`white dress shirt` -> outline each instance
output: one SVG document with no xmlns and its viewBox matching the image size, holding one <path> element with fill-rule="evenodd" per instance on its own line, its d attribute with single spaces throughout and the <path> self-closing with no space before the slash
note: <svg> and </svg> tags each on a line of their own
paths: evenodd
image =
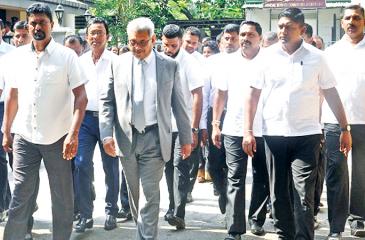
<svg viewBox="0 0 365 240">
<path fill-rule="evenodd" d="M 351 124 L 365 124 L 365 70 L 364 66 L 365 56 L 365 38 L 354 46 L 346 40 L 344 35 L 344 37 L 333 45 L 326 49 L 325 53 L 329 65 L 339 85 L 336 88 L 339 94 L 345 110 L 348 122 Z M 339 123 L 326 102 L 324 102 L 322 114 L 322 122 L 327 123 Z"/>
<path fill-rule="evenodd" d="M 42 53 L 38 54 L 33 50 L 32 44 L 25 45 L 14 50 L 14 56 L 16 56 L 17 62 L 11 72 L 9 79 L 10 88 L 18 88 L 18 111 L 15 120 L 17 126 L 15 133 L 20 135 L 28 141 L 37 144 L 51 144 L 57 141 L 68 132 L 72 122 L 73 113 L 72 90 L 86 83 L 87 81 L 80 67 L 78 58 L 74 51 L 57 43 L 52 39 L 46 48 Z"/>
<path fill-rule="evenodd" d="M 86 91 L 88 99 L 88 103 L 86 109 L 90 111 L 98 111 L 99 107 L 99 97 L 101 89 L 102 83 L 106 81 L 110 78 L 111 74 L 111 63 L 113 58 L 118 56 L 113 53 L 105 49 L 102 54 L 99 60 L 94 64 L 92 57 L 92 51 L 89 51 L 80 57 L 80 63 L 88 81 L 88 82 L 85 86 Z"/>
<path fill-rule="evenodd" d="M 251 86 L 255 88 L 264 90 L 262 94 L 263 106 L 263 135 L 280 136 L 302 136 L 322 133 L 319 119 L 320 109 L 320 97 L 319 90 L 333 88 L 336 84 L 335 79 L 326 62 L 322 52 L 309 44 L 303 43 L 294 53 L 290 55 L 282 49 L 281 43 L 277 43 L 271 47 L 267 48 L 263 57 L 267 60 L 264 66 L 265 69 L 257 79 L 251 82 Z"/>
<path fill-rule="evenodd" d="M 204 83 L 204 79 L 202 74 L 199 68 L 200 64 L 196 59 L 183 49 L 181 48 L 178 54 L 175 59 L 178 62 L 179 66 L 180 81 L 181 81 L 183 95 L 187 107 L 187 111 L 191 121 L 193 105 L 193 100 L 192 91 L 198 88 L 203 87 Z M 177 127 L 175 118 L 172 113 L 172 132 L 179 132 Z"/>
<path fill-rule="evenodd" d="M 145 125 L 149 126 L 157 123 L 157 87 L 156 64 L 156 56 L 154 51 L 151 51 L 151 54 L 144 59 L 146 62 L 144 69 L 145 76 L 144 95 L 141 89 L 138 85 L 138 79 L 142 79 L 140 75 L 141 75 L 141 70 L 140 72 L 141 65 L 137 63 L 140 61 L 140 60 L 133 56 L 133 85 L 134 83 L 133 92 L 133 98 L 136 100 L 140 100 L 144 97 L 144 105 Z"/>
<path fill-rule="evenodd" d="M 8 64 L 13 63 L 9 56 L 10 56 L 10 52 L 16 48 L 0 39 L 0 69 L 1 67 L 0 76 L 0 89 L 4 91 L 2 93 L 1 95 L 0 102 L 4 102 L 5 96 L 9 89 L 7 85 L 5 85 L 5 77 L 4 77 L 6 73 L 9 69 Z"/>
<path fill-rule="evenodd" d="M 242 137 L 244 136 L 243 126 L 244 120 L 244 102 L 250 88 L 250 79 L 256 79 L 259 74 L 261 74 L 263 60 L 262 55 L 263 50 L 260 49 L 259 53 L 251 60 L 243 57 L 241 51 L 238 51 L 229 55 L 227 55 L 224 70 L 225 74 L 222 74 L 222 79 L 216 82 L 216 88 L 223 91 L 227 91 L 228 98 L 227 103 L 226 114 L 224 119 L 222 133 L 226 135 Z M 253 128 L 255 136 L 260 137 L 262 136 L 262 102 L 260 97 L 260 99 L 255 117 Z"/>
</svg>

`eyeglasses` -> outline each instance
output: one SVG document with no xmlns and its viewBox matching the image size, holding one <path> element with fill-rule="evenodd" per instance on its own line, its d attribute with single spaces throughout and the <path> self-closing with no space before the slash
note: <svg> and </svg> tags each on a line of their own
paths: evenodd
<svg viewBox="0 0 365 240">
<path fill-rule="evenodd" d="M 130 40 L 128 41 L 131 46 L 134 47 L 138 45 L 138 46 L 142 47 L 146 47 L 151 39 L 150 37 L 149 39 L 145 40 L 138 41 L 134 40 Z"/>
</svg>

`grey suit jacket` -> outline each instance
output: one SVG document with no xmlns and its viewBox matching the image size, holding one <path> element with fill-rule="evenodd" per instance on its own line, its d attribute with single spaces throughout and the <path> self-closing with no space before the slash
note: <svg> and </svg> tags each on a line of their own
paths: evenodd
<svg viewBox="0 0 365 240">
<path fill-rule="evenodd" d="M 100 97 L 99 106 L 99 124 L 101 139 L 108 137 L 114 137 L 117 143 L 117 155 L 127 157 L 127 158 L 132 154 L 131 150 L 132 142 L 132 129 L 131 125 L 132 111 L 131 91 L 132 87 L 132 60 L 133 56 L 130 52 L 122 55 L 114 59 L 112 63 L 112 75 L 109 80 L 103 85 Z M 163 160 L 166 161 L 170 160 L 172 141 L 171 118 L 171 108 L 176 118 L 179 134 L 179 139 L 181 144 L 188 144 L 192 142 L 191 131 L 191 127 L 186 105 L 184 101 L 179 74 L 179 68 L 177 62 L 172 59 L 155 52 L 156 58 L 157 103 L 157 120 L 159 131 L 159 139 Z"/>
</svg>

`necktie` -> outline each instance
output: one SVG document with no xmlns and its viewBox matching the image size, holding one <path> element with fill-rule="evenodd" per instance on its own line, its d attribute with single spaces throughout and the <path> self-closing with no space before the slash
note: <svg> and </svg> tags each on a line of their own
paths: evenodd
<svg viewBox="0 0 365 240">
<path fill-rule="evenodd" d="M 135 82 L 135 86 L 138 93 L 139 94 L 135 94 L 133 110 L 134 121 L 133 122 L 134 126 L 140 133 L 144 131 L 145 125 L 144 103 L 145 82 L 145 78 L 144 69 L 146 64 L 146 60 L 139 60 L 138 64 L 137 65 L 137 71 L 139 71 L 139 73 L 136 77 Z"/>
</svg>

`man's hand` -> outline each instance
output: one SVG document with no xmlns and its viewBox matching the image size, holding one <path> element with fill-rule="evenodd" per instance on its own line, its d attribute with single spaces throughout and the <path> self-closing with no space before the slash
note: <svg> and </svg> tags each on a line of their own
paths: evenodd
<svg viewBox="0 0 365 240">
<path fill-rule="evenodd" d="M 201 145 L 202 147 L 207 145 L 208 143 L 208 133 L 207 129 L 201 129 Z"/>
<path fill-rule="evenodd" d="M 248 156 L 253 157 L 253 156 L 256 151 L 256 142 L 255 138 L 252 133 L 253 132 L 248 132 L 246 136 L 245 134 L 243 141 L 242 142 L 242 146 L 243 150 Z"/>
<path fill-rule="evenodd" d="M 197 147 L 198 143 L 198 133 L 197 132 L 193 132 L 192 135 L 192 145 L 191 143 L 192 149 L 195 149 Z"/>
<path fill-rule="evenodd" d="M 72 132 L 74 133 L 69 132 L 66 137 L 63 144 L 63 158 L 66 160 L 71 160 L 76 156 L 78 147 L 78 132 Z"/>
<path fill-rule="evenodd" d="M 113 138 L 111 137 L 109 137 L 103 140 L 103 146 L 104 150 L 108 155 L 112 157 L 116 157 L 116 153 L 115 142 Z"/>
<path fill-rule="evenodd" d="M 6 135 L 4 132 L 2 144 L 4 151 L 10 153 L 8 152 L 12 152 L 13 148 L 12 150 L 13 139 L 11 133 L 7 133 Z"/>
<path fill-rule="evenodd" d="M 348 131 L 342 131 L 340 137 L 340 150 L 345 156 L 347 159 L 348 154 L 350 151 L 352 147 L 352 140 L 351 133 Z"/>
<path fill-rule="evenodd" d="M 192 148 L 191 144 L 183 144 L 181 147 L 181 153 L 183 160 L 187 159 L 191 154 Z"/>
<path fill-rule="evenodd" d="M 213 126 L 212 135 L 212 139 L 213 145 L 214 145 L 219 149 L 220 149 L 222 145 L 221 140 L 221 132 L 219 128 L 219 126 Z"/>
</svg>

